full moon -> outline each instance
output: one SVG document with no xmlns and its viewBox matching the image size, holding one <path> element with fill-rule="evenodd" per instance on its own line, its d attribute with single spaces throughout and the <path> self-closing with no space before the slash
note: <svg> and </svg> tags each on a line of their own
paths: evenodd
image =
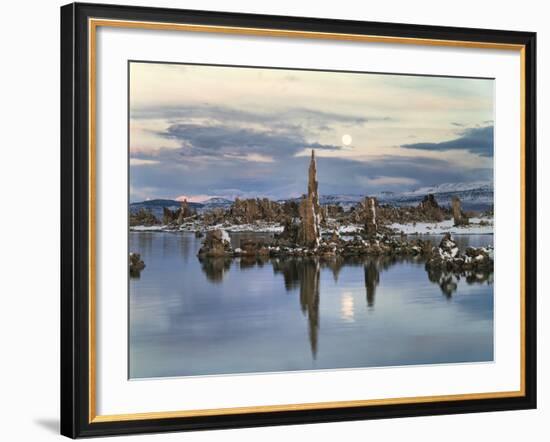
<svg viewBox="0 0 550 442">
<path fill-rule="evenodd" d="M 348 146 L 352 143 L 352 139 L 351 135 L 347 134 L 346 134 L 342 136 L 342 143 L 347 146 Z"/>
</svg>

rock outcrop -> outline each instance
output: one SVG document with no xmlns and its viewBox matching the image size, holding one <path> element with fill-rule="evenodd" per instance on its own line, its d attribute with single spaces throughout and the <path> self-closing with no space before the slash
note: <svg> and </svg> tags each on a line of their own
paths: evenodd
<svg viewBox="0 0 550 442">
<path fill-rule="evenodd" d="M 259 222 L 276 223 L 282 224 L 289 219 L 295 218 L 299 217 L 299 206 L 297 202 L 293 201 L 278 202 L 263 198 L 241 199 L 237 198 L 229 209 L 216 208 L 199 216 L 205 225 L 210 225 L 222 224 L 233 225 L 254 224 Z"/>
<path fill-rule="evenodd" d="M 452 199 L 452 212 L 455 226 L 460 226 L 467 225 L 469 224 L 469 220 L 467 216 L 462 212 L 460 199 L 457 197 L 455 195 Z"/>
<path fill-rule="evenodd" d="M 419 204 L 419 208 L 426 211 L 428 210 L 432 210 L 439 209 L 440 207 L 435 198 L 434 194 L 427 194 Z"/>
<path fill-rule="evenodd" d="M 239 248 L 235 249 L 233 253 L 234 256 L 251 257 L 269 257 L 270 252 L 268 247 L 263 240 L 259 240 L 247 239 L 243 239 L 240 243 Z"/>
<path fill-rule="evenodd" d="M 177 224 L 180 225 L 183 223 L 184 219 L 194 215 L 195 213 L 189 206 L 187 199 L 184 199 L 181 203 L 181 207 L 180 207 L 177 220 Z"/>
<path fill-rule="evenodd" d="M 320 232 L 321 210 L 319 202 L 318 187 L 318 183 L 316 177 L 316 164 L 314 151 L 313 149 L 308 174 L 308 194 L 303 196 L 299 209 L 301 221 L 301 224 L 298 236 L 298 243 L 304 247 L 315 248 L 319 245 L 321 235 Z"/>
<path fill-rule="evenodd" d="M 297 234 L 295 230 L 300 228 L 296 223 L 290 223 L 285 228 L 283 234 L 276 236 L 271 243 L 263 243 L 256 241 L 247 241 L 245 246 L 241 245 L 240 249 L 235 249 L 234 256 L 254 256 L 258 257 L 267 256 L 272 258 L 293 256 L 300 257 L 311 257 L 315 256 L 324 258 L 343 257 L 356 257 L 379 256 L 395 257 L 399 256 L 408 257 L 429 258 L 432 252 L 432 244 L 429 240 L 415 239 L 409 240 L 402 238 L 377 234 L 376 237 L 366 239 L 358 235 L 353 240 L 343 240 L 336 231 L 329 238 L 320 238 L 317 248 L 304 247 L 291 240 L 292 236 Z"/>
<path fill-rule="evenodd" d="M 159 225 L 160 223 L 158 219 L 154 215 L 151 210 L 143 208 L 134 213 L 130 213 L 129 218 L 129 222 L 130 226 L 146 226 Z"/>
<path fill-rule="evenodd" d="M 166 225 L 175 224 L 179 226 L 183 223 L 185 219 L 195 215 L 196 213 L 189 205 L 185 198 L 180 204 L 180 208 L 175 210 L 171 210 L 165 206 L 163 209 L 163 224 Z"/>
<path fill-rule="evenodd" d="M 376 198 L 366 198 L 350 210 L 350 212 L 341 217 L 339 221 L 345 223 L 364 224 L 366 232 L 373 231 L 380 233 L 384 231 L 384 226 L 394 223 L 435 222 L 440 222 L 451 217 L 451 212 L 449 208 L 439 206 L 433 194 L 428 194 L 423 199 L 416 207 L 404 206 L 401 207 L 379 204 Z M 373 218 L 377 228 L 372 222 Z M 371 224 L 368 229 L 367 224 Z"/>
<path fill-rule="evenodd" d="M 368 236 L 376 235 L 378 231 L 378 219 L 377 215 L 378 203 L 375 197 L 365 197 L 360 203 L 351 210 L 349 221 L 358 224 L 363 224 L 364 228 L 364 233 Z"/>
<path fill-rule="evenodd" d="M 365 210 L 366 212 L 364 229 L 367 236 L 372 238 L 377 232 L 376 206 L 376 199 L 368 196 L 365 200 L 365 206 L 366 204 Z"/>
<path fill-rule="evenodd" d="M 263 220 L 274 221 L 279 213 L 279 208 L 277 203 L 266 198 L 262 199 L 248 199 L 242 200 L 237 198 L 230 209 L 228 215 L 236 219 L 234 220 L 241 223 L 251 223 L 257 220 Z"/>
<path fill-rule="evenodd" d="M 437 202 L 433 194 L 427 194 L 424 198 L 420 203 L 418 207 L 422 218 L 418 221 L 442 221 L 444 218 L 444 214 L 442 209 Z"/>
<path fill-rule="evenodd" d="M 218 229 L 216 230 L 212 230 L 207 232 L 201 248 L 197 254 L 201 257 L 218 257 L 231 256 L 233 252 L 230 241 L 230 238 L 227 232 L 223 230 Z"/>
<path fill-rule="evenodd" d="M 297 244 L 301 228 L 301 223 L 294 219 L 287 219 L 283 224 L 283 232 L 276 236 L 277 241 L 284 245 L 290 246 L 291 245 Z"/>
<path fill-rule="evenodd" d="M 163 210 L 163 217 L 162 222 L 164 225 L 168 225 L 175 221 L 175 217 L 176 219 L 175 211 L 173 211 L 166 207 L 164 207 Z"/>
<path fill-rule="evenodd" d="M 209 226 L 220 224 L 226 222 L 226 218 L 225 211 L 220 208 L 216 208 L 204 214 L 203 214 L 202 218 L 204 225 Z"/>
<path fill-rule="evenodd" d="M 440 271 L 444 271 L 463 272 L 467 271 L 486 272 L 492 272 L 494 265 L 492 248 L 478 248 L 468 247 L 463 254 L 461 253 L 456 243 L 449 232 L 444 236 L 439 246 L 432 249 L 431 257 L 426 263 L 426 268 L 429 272 Z"/>
<path fill-rule="evenodd" d="M 139 277 L 141 272 L 145 267 L 144 261 L 141 258 L 140 254 L 131 252 L 129 255 L 129 268 L 130 276 L 133 277 Z"/>
<path fill-rule="evenodd" d="M 338 204 L 329 204 L 324 207 L 325 214 L 327 218 L 334 218 L 341 217 L 345 212 L 344 208 Z"/>
</svg>

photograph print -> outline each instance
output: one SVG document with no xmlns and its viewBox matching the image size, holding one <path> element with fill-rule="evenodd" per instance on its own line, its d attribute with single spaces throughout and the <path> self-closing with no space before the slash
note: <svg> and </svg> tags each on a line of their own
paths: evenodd
<svg viewBox="0 0 550 442">
<path fill-rule="evenodd" d="M 466 363 L 492 363 L 494 359 L 493 215 L 494 79 L 292 69 L 129 61 L 129 123 L 129 375 L 130 379 L 284 372 Z"/>
</svg>

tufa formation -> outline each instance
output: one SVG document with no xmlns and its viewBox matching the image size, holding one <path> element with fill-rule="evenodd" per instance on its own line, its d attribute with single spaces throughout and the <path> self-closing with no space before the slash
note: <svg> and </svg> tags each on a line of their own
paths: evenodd
<svg viewBox="0 0 550 442">
<path fill-rule="evenodd" d="M 181 203 L 180 208 L 173 211 L 168 208 L 163 208 L 163 224 L 166 225 L 175 224 L 179 226 L 183 223 L 185 219 L 194 215 L 195 215 L 195 211 L 189 207 L 187 200 L 188 199 L 184 199 Z"/>
<path fill-rule="evenodd" d="M 371 197 L 367 197 L 364 202 L 365 206 L 365 225 L 364 227 L 366 235 L 370 237 L 374 237 L 377 232 L 376 207 L 376 202 L 375 198 Z"/>
<path fill-rule="evenodd" d="M 320 230 L 321 212 L 321 208 L 319 203 L 318 186 L 316 171 L 316 163 L 314 149 L 312 151 L 308 174 L 308 194 L 303 196 L 299 209 L 301 220 L 301 224 L 298 236 L 298 243 L 303 246 L 310 248 L 316 248 L 319 244 L 321 236 Z"/>
<path fill-rule="evenodd" d="M 135 253 L 131 252 L 129 255 L 129 266 L 130 276 L 135 278 L 139 278 L 140 274 L 140 273 L 145 267 L 144 261 L 141 259 L 141 255 L 139 253 Z"/>
<path fill-rule="evenodd" d="M 452 199 L 452 213 L 454 221 L 454 225 L 457 226 L 467 225 L 469 224 L 469 220 L 467 216 L 462 212 L 460 199 L 457 197 L 455 195 Z"/>
</svg>

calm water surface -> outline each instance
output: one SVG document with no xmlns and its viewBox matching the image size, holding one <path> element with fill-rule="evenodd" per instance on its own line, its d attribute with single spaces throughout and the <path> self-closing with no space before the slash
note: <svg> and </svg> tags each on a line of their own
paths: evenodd
<svg viewBox="0 0 550 442">
<path fill-rule="evenodd" d="M 429 278 L 423 263 L 411 260 L 341 259 L 324 260 L 312 259 L 208 259 L 200 261 L 196 255 L 201 243 L 192 233 L 130 232 L 130 250 L 141 254 L 146 266 L 139 278 L 130 278 L 130 378 L 240 373 L 486 361 L 493 361 L 493 278 L 481 283 L 473 283 L 463 279 L 442 283 L 441 279 Z M 460 247 L 492 245 L 493 235 L 456 236 Z M 231 238 L 234 248 L 239 245 L 240 239 L 252 234 L 233 234 Z M 433 236 L 435 242 L 442 236 Z"/>
</svg>

